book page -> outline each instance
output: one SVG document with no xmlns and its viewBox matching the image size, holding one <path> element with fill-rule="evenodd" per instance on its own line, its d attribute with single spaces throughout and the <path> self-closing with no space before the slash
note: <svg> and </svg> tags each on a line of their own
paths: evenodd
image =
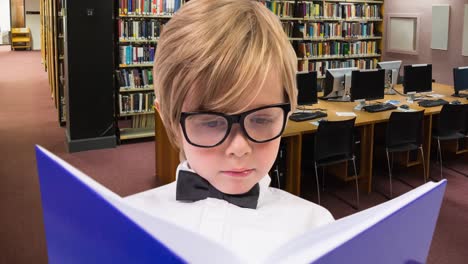
<svg viewBox="0 0 468 264">
<path fill-rule="evenodd" d="M 398 222 L 395 216 L 401 211 L 404 218 L 414 225 L 421 226 L 426 234 L 420 237 L 420 241 L 412 246 L 419 249 L 412 249 L 410 245 L 408 250 L 417 252 L 419 250 L 424 251 L 420 254 L 427 256 L 432 235 L 445 188 L 446 180 L 443 180 L 437 183 L 429 182 L 419 187 L 389 201 L 365 210 L 343 218 L 323 227 L 313 230 L 289 242 L 275 251 L 276 253 L 264 261 L 266 263 L 273 261 L 281 263 L 310 263 L 319 259 L 328 253 L 332 252 L 345 243 L 350 241 L 357 236 L 371 228 L 378 229 L 377 223 L 384 221 L 389 222 L 397 228 L 380 231 L 384 233 L 388 232 L 389 236 L 393 233 L 398 233 L 399 229 L 407 229 L 406 222 Z M 362 246 L 369 251 L 368 256 L 364 255 L 359 260 L 354 256 L 347 260 L 351 263 L 374 263 L 370 254 L 373 248 L 373 244 L 388 243 L 388 247 L 382 247 L 386 250 L 394 257 L 398 257 L 399 252 L 406 253 L 401 248 L 397 248 L 392 240 L 386 241 L 383 236 L 382 238 L 371 240 L 354 246 L 358 247 Z M 393 260 L 388 258 L 378 263 L 392 263 Z M 413 205 L 419 208 L 406 208 L 409 210 L 403 211 L 406 207 Z M 346 262 L 346 258 L 339 258 L 343 263 Z M 411 234 L 407 230 L 402 232 L 411 235 Z M 424 213 L 419 213 L 417 209 L 421 209 Z M 422 263 L 426 260 L 416 259 Z M 399 261 L 393 263 L 404 263 L 404 261 Z M 414 229 L 414 226 L 410 226 L 409 229 Z M 410 240 L 403 236 L 402 239 Z M 429 213 L 433 210 L 432 215 Z"/>
</svg>

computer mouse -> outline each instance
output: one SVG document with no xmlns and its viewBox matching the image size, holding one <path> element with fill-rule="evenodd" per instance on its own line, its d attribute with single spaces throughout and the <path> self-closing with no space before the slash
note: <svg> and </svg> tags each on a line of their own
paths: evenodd
<svg viewBox="0 0 468 264">
<path fill-rule="evenodd" d="M 456 105 L 458 105 L 462 103 L 458 100 L 455 100 L 451 102 L 451 104 Z"/>
<path fill-rule="evenodd" d="M 403 109 L 407 109 L 405 110 L 409 109 L 409 106 L 405 104 L 398 106 Z"/>
</svg>

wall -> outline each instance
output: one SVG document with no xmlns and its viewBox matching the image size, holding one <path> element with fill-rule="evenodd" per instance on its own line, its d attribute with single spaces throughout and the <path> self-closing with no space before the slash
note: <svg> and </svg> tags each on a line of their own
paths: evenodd
<svg viewBox="0 0 468 264">
<path fill-rule="evenodd" d="M 3 31 L 9 31 L 10 29 L 10 5 L 9 0 L 0 0 L 0 30 Z"/>
<path fill-rule="evenodd" d="M 11 27 L 10 24 L 10 4 L 9 0 L 0 0 L 0 45 L 2 44 L 9 43 L 9 38 L 8 31 L 9 33 Z"/>
<path fill-rule="evenodd" d="M 35 50 L 40 50 L 41 48 L 41 35 L 40 37 L 41 24 L 40 15 L 38 14 L 25 14 L 25 19 L 26 27 L 29 27 L 31 31 L 32 43 L 32 49 Z M 40 11 L 40 0 L 25 0 L 25 12 L 30 11 Z"/>
<path fill-rule="evenodd" d="M 437 82 L 446 84 L 453 85 L 453 75 L 452 68 L 460 66 L 468 66 L 468 56 L 462 56 L 462 40 L 464 9 L 464 4 L 468 4 L 468 0 L 384 0 L 384 10 L 385 28 L 387 25 L 388 14 L 393 13 L 406 14 L 420 14 L 419 46 L 418 55 L 410 55 L 386 52 L 384 46 L 383 60 L 387 61 L 394 60 L 402 60 L 403 64 L 432 63 L 433 69 L 433 77 Z M 432 4 L 450 4 L 449 35 L 448 50 L 432 50 L 431 47 Z M 384 29 L 384 40 L 387 37 Z"/>
</svg>

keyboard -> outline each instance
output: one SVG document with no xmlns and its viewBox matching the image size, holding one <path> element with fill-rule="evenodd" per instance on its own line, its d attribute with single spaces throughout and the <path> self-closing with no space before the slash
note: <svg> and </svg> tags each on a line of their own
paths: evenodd
<svg viewBox="0 0 468 264">
<path fill-rule="evenodd" d="M 376 104 L 364 106 L 362 109 L 368 112 L 375 113 L 373 112 L 378 112 L 392 110 L 398 108 L 394 105 L 389 103 L 386 103 L 382 104 Z"/>
<path fill-rule="evenodd" d="M 435 100 L 422 100 L 418 102 L 418 105 L 422 107 L 432 107 L 444 105 L 450 103 L 447 101 L 442 99 L 439 99 Z"/>
<path fill-rule="evenodd" d="M 310 120 L 318 118 L 326 117 L 327 115 L 327 113 L 319 111 L 315 111 L 313 112 L 296 112 L 290 115 L 289 119 L 297 122 Z"/>
</svg>

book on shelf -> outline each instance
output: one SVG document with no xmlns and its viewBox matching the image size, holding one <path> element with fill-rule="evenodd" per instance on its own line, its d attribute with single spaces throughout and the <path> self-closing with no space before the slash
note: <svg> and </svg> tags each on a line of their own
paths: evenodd
<svg viewBox="0 0 468 264">
<path fill-rule="evenodd" d="M 151 68 L 135 68 L 131 69 L 126 69 L 116 70 L 116 74 L 117 82 L 119 88 L 126 88 L 130 89 L 137 88 L 145 88 L 152 87 L 153 83 L 153 74 Z"/>
<path fill-rule="evenodd" d="M 118 36 L 120 41 L 129 40 L 156 40 L 158 39 L 163 28 L 164 23 L 159 20 L 155 19 L 139 19 L 135 20 L 119 20 L 118 25 Z"/>
<path fill-rule="evenodd" d="M 373 69 L 377 67 L 378 59 L 376 58 L 371 58 L 367 59 L 358 59 L 336 60 L 329 60 L 331 61 L 323 60 L 319 61 L 309 60 L 298 60 L 298 72 L 306 72 L 317 71 L 317 77 L 320 78 L 326 77 L 325 76 L 327 69 L 357 67 L 360 69 Z"/>
<path fill-rule="evenodd" d="M 260 1 L 275 14 L 280 17 L 285 18 L 292 17 L 296 18 L 319 19 L 350 19 L 363 18 L 367 19 L 372 18 L 381 18 L 380 9 L 382 4 L 352 3 L 345 3 L 345 0 L 341 3 L 321 1 L 300 2 L 294 1 Z"/>
<path fill-rule="evenodd" d="M 120 63 L 125 65 L 138 64 L 150 64 L 154 61 L 155 51 L 156 47 L 151 45 L 144 44 L 139 46 L 129 45 L 123 45 L 119 47 Z"/>
<path fill-rule="evenodd" d="M 427 258 L 447 181 L 429 182 L 389 201 L 340 219 L 332 223 L 308 231 L 292 239 L 275 249 L 266 251 L 255 258 L 238 254 L 208 238 L 134 207 L 119 196 L 42 147 L 36 146 L 36 157 L 39 179 L 49 262 L 54 263 L 223 263 L 413 263 L 424 263 Z"/>
<path fill-rule="evenodd" d="M 361 55 L 370 55 L 378 53 L 376 41 L 360 41 L 350 42 L 332 41 L 310 42 L 304 41 L 300 41 L 293 44 L 298 58 L 306 58 L 321 56 L 338 56 Z"/>
<path fill-rule="evenodd" d="M 132 117 L 132 121 L 131 126 L 133 128 L 144 128 L 142 129 L 154 128 L 155 126 L 155 122 L 153 113 L 149 115 L 137 115 Z"/>
<path fill-rule="evenodd" d="M 177 11 L 185 1 L 183 0 L 119 0 L 119 14 L 122 15 L 156 16 L 157 15 L 171 15 Z"/>
<path fill-rule="evenodd" d="M 138 92 L 134 93 L 126 94 L 118 94 L 119 101 L 119 105 L 120 115 L 136 114 L 143 113 L 153 112 L 153 105 L 155 98 L 154 92 L 146 92 L 144 93 Z"/>
</svg>

